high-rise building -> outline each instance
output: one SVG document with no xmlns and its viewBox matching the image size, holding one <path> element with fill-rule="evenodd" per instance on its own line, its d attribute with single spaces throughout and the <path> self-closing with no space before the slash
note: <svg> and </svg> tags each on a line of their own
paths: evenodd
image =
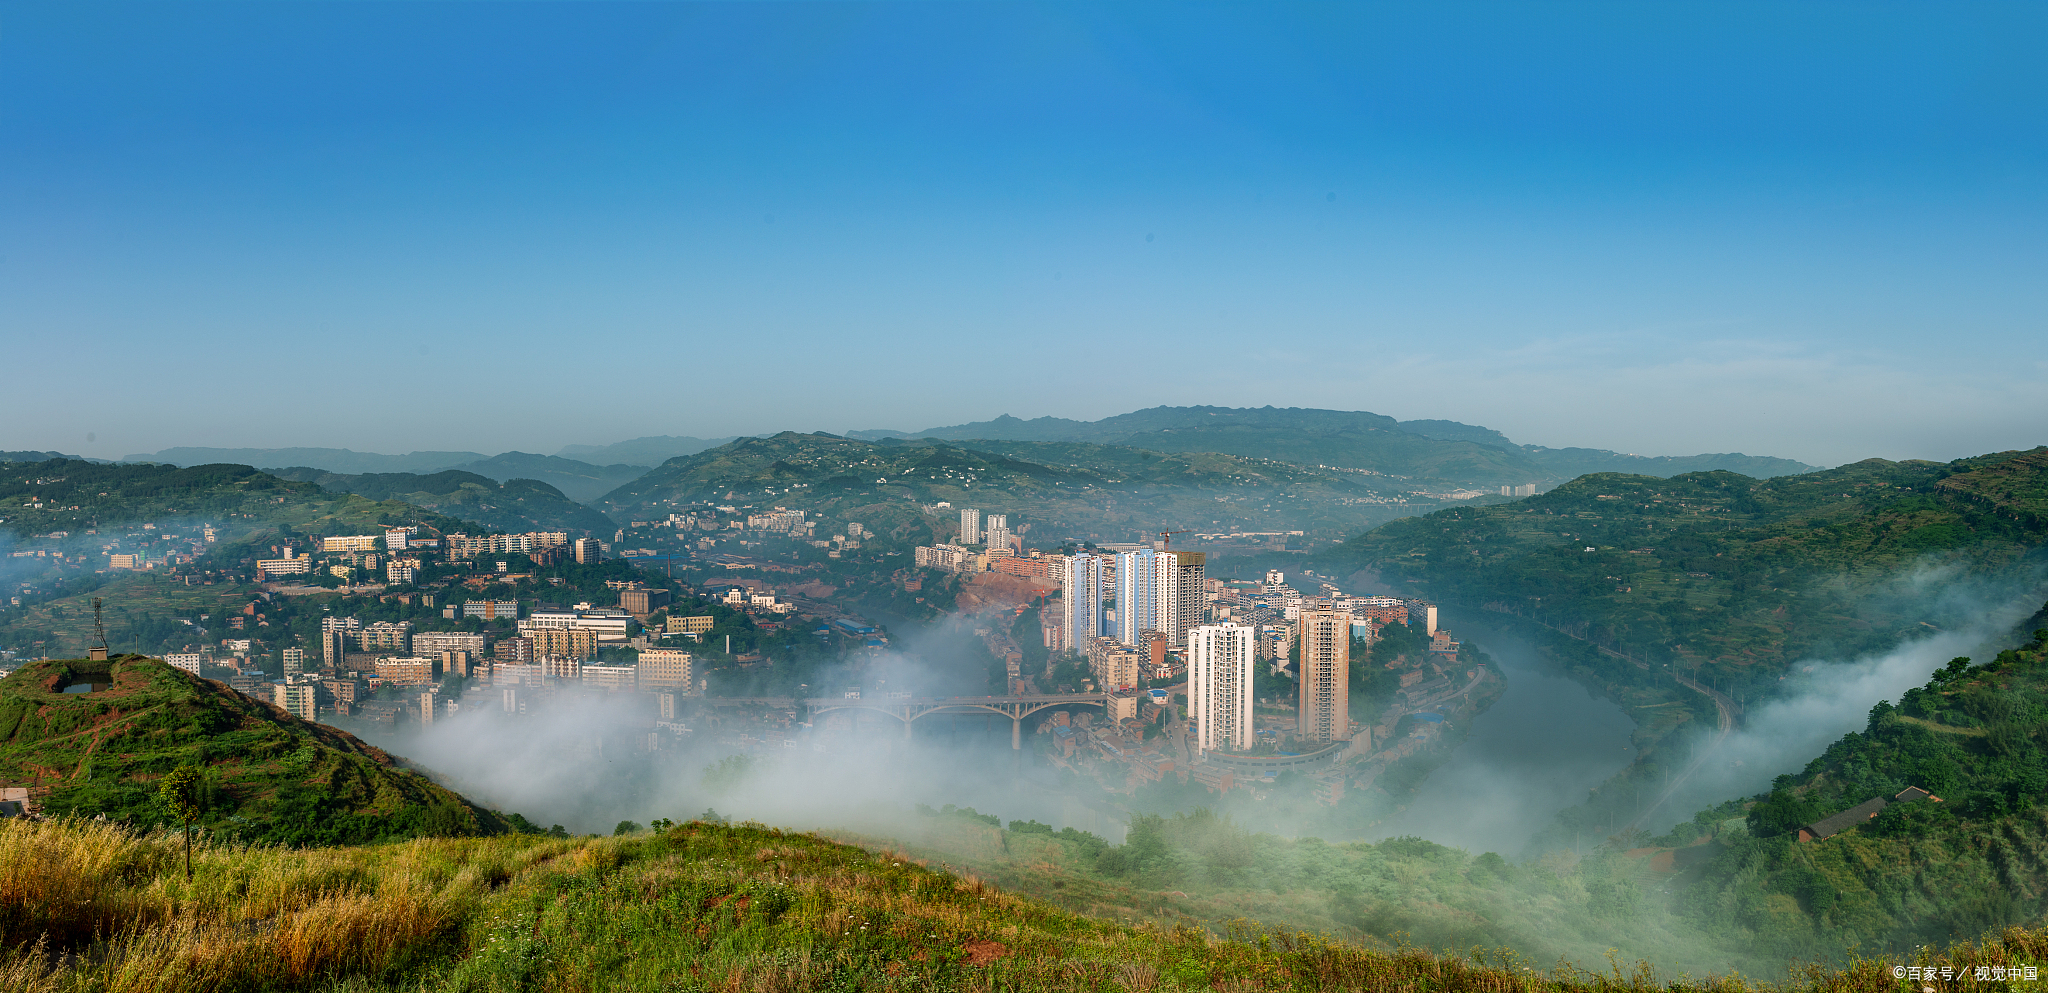
<svg viewBox="0 0 2048 993">
<path fill-rule="evenodd" d="M 1069 558 L 1064 574 L 1061 624 L 1067 648 L 1085 653 L 1104 630 L 1105 557 L 1088 553 L 1079 553 Z"/>
<path fill-rule="evenodd" d="M 1167 634 L 1172 644 L 1185 644 L 1187 633 L 1206 621 L 1203 615 L 1206 599 L 1206 556 L 1204 552 L 1169 552 L 1177 560 L 1176 613 L 1173 627 L 1159 629 Z"/>
<path fill-rule="evenodd" d="M 1139 549 L 1118 554 L 1116 561 L 1115 599 L 1116 603 L 1116 635 L 1119 641 L 1135 646 L 1141 644 L 1143 631 L 1157 631 L 1165 635 L 1171 644 L 1181 644 L 1183 637 L 1180 553 Z M 1192 594 L 1199 604 L 1200 593 Z"/>
<path fill-rule="evenodd" d="M 488 636 L 482 633 L 460 632 L 415 632 L 412 637 L 412 651 L 422 656 L 438 656 L 441 652 L 454 651 L 467 652 L 473 659 L 482 657 L 489 648 Z"/>
<path fill-rule="evenodd" d="M 306 721 L 315 721 L 317 708 L 317 687 L 312 684 L 298 684 L 276 683 L 272 684 L 273 702 L 279 707 Z"/>
<path fill-rule="evenodd" d="M 1006 525 L 999 523 L 989 523 L 984 525 L 983 532 L 983 539 L 988 549 L 992 552 L 998 549 L 1009 549 L 1012 536 Z M 1002 515 L 991 515 L 990 521 L 999 520 Z"/>
<path fill-rule="evenodd" d="M 287 676 L 304 672 L 305 652 L 303 648 L 294 647 L 282 649 L 283 671 Z"/>
<path fill-rule="evenodd" d="M 1199 625 L 1188 631 L 1190 716 L 1197 726 L 1198 748 L 1202 751 L 1222 750 L 1243 751 L 1251 748 L 1254 734 L 1253 705 L 1254 630 L 1246 625 Z"/>
<path fill-rule="evenodd" d="M 960 515 L 961 531 L 959 543 L 964 545 L 981 543 L 981 512 L 977 509 L 962 509 Z"/>
<path fill-rule="evenodd" d="M 1349 736 L 1348 700 L 1349 680 L 1349 652 L 1351 641 L 1351 615 L 1347 612 L 1324 609 L 1303 609 L 1299 616 L 1299 700 L 1297 737 L 1307 741 L 1347 740 Z"/>
<path fill-rule="evenodd" d="M 592 537 L 578 538 L 574 543 L 573 548 L 575 560 L 578 564 L 595 564 L 603 561 L 603 550 L 602 543 L 599 539 Z"/>
</svg>

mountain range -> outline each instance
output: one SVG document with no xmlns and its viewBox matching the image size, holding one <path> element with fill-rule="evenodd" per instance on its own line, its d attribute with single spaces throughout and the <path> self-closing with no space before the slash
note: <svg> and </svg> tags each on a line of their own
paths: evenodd
<svg viewBox="0 0 2048 993">
<path fill-rule="evenodd" d="M 1582 448 L 1555 449 L 1517 445 L 1494 429 L 1441 420 L 1402 421 L 1369 412 L 1290 408 L 1232 408 L 1196 406 L 1151 408 L 1089 422 L 1052 417 L 1027 420 L 1007 415 L 988 421 L 909 432 L 867 430 L 847 432 L 854 439 L 925 438 L 1097 443 L 1168 452 L 1206 451 L 1278 459 L 1305 465 L 1325 465 L 1469 485 L 1554 483 L 1593 471 L 1669 475 L 1723 468 L 1759 478 L 1808 472 L 1818 468 L 1788 459 L 1731 454 L 1672 457 L 1649 457 Z"/>
</svg>

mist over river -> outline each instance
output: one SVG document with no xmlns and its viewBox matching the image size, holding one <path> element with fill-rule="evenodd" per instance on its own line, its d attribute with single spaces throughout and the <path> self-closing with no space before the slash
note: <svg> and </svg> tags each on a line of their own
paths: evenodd
<svg viewBox="0 0 2048 993">
<path fill-rule="evenodd" d="M 1561 810 L 1585 800 L 1589 791 L 1634 761 L 1636 753 L 1629 740 L 1635 725 L 1621 708 L 1545 665 L 1528 642 L 1458 612 L 1442 611 L 1441 622 L 1463 641 L 1478 643 L 1506 676 L 1504 692 L 1475 722 L 1446 763 L 1425 778 L 1408 807 L 1370 830 L 1370 839 L 1412 835 L 1477 853 L 1491 851 L 1513 858 Z M 1605 837 L 1588 837 L 1584 844 L 1598 845 Z"/>
</svg>

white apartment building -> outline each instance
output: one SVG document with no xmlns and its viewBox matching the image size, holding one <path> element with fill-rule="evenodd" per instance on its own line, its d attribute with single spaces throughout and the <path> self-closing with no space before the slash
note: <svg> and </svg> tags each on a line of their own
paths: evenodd
<svg viewBox="0 0 2048 993">
<path fill-rule="evenodd" d="M 378 547 L 379 535 L 357 535 L 327 537 L 320 539 L 320 550 L 324 553 L 359 552 L 375 551 Z"/>
<path fill-rule="evenodd" d="M 537 611 L 517 624 L 522 635 L 544 630 L 586 630 L 594 632 L 600 642 L 623 642 L 628 640 L 632 616 L 622 611 L 602 610 L 581 611 Z"/>
<path fill-rule="evenodd" d="M 1200 625 L 1188 632 L 1190 716 L 1196 726 L 1199 751 L 1243 751 L 1251 749 L 1255 733 L 1253 693 L 1254 629 L 1236 624 Z"/>
<path fill-rule="evenodd" d="M 197 653 L 174 653 L 163 656 L 163 661 L 172 666 L 188 672 L 196 676 L 200 675 L 200 671 L 204 657 Z"/>
<path fill-rule="evenodd" d="M 960 520 L 961 524 L 959 542 L 963 545 L 980 543 L 982 530 L 981 513 L 978 509 L 963 509 L 960 513 Z"/>
<path fill-rule="evenodd" d="M 412 651 L 422 656 L 435 657 L 446 651 L 468 652 L 472 658 L 479 658 L 486 654 L 489 646 L 488 636 L 481 633 L 455 632 L 417 632 L 412 635 Z"/>
<path fill-rule="evenodd" d="M 921 568 L 933 568 L 956 572 L 960 571 L 972 557 L 972 553 L 960 545 L 942 544 L 934 546 L 918 546 L 914 551 L 914 564 Z"/>
</svg>

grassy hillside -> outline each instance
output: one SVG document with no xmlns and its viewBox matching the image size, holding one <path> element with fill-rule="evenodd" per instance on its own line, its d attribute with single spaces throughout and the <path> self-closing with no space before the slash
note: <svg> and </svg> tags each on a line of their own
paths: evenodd
<svg viewBox="0 0 2048 993">
<path fill-rule="evenodd" d="M 198 766 L 205 772 L 206 828 L 220 836 L 287 844 L 333 844 L 422 835 L 477 835 L 507 831 L 506 820 L 394 764 L 388 755 L 342 732 L 293 717 L 278 708 L 149 658 L 129 655 L 104 662 L 72 660 L 30 663 L 0 682 L 0 780 L 48 791 L 42 805 L 52 813 L 102 817 L 138 828 L 153 828 L 169 819 L 154 799 L 155 780 L 180 765 Z M 64 688 L 81 684 L 98 687 L 90 693 L 66 693 Z"/>
<path fill-rule="evenodd" d="M 1602 962 L 1588 971 L 1495 957 L 1486 950 L 1437 954 L 1413 947 L 1369 948 L 1311 934 L 1236 925 L 1227 938 L 1198 927 L 1116 922 L 1076 915 L 886 850 L 870 851 L 761 827 L 698 822 L 605 838 L 427 839 L 373 847 L 294 850 L 202 843 L 189 886 L 178 869 L 174 837 L 130 835 L 109 824 L 0 822 L 0 985 L 20 993 L 330 989 L 359 991 L 694 990 L 1224 990 L 1647 991 L 1665 988 L 1651 975 Z M 1993 943 L 1921 956 L 1925 963 L 1959 968 L 2039 962 L 2048 937 L 2015 928 Z M 1791 988 L 1830 992 L 1897 989 L 1884 962 L 1870 962 L 1847 973 L 1809 971 Z M 1738 979 L 1676 987 L 1736 993 L 1757 987 Z"/>
<path fill-rule="evenodd" d="M 1773 682 L 1791 660 L 1808 653 L 1850 654 L 1894 644 L 1907 630 L 1950 626 L 1962 618 L 1943 613 L 1942 600 L 1892 585 L 1913 565 L 1945 565 L 1992 574 L 2026 560 L 2048 537 L 2048 519 L 2037 510 L 2048 493 L 2048 448 L 1990 455 L 1948 463 L 1865 461 L 1831 470 L 1761 481 L 1721 471 L 1669 478 L 1601 474 L 1583 477 L 1539 497 L 1500 506 L 1454 509 L 1393 523 L 1357 537 L 1327 559 L 1330 568 L 1375 567 L 1388 582 L 1444 601 L 1531 618 L 1652 664 L 1670 662 L 1728 691 Z"/>
<path fill-rule="evenodd" d="M 375 500 L 396 500 L 470 521 L 496 531 L 515 533 L 539 530 L 558 530 L 608 532 L 616 526 L 605 516 L 571 499 L 556 487 L 534 479 L 514 479 L 503 482 L 471 471 L 447 470 L 427 475 L 406 473 L 338 474 L 307 467 L 268 470 L 273 475 L 285 479 L 312 483 L 328 491 L 355 494 Z"/>
<path fill-rule="evenodd" d="M 1124 541 L 1130 532 L 1186 527 L 1201 530 L 1305 530 L 1334 537 L 1413 510 L 1399 493 L 1414 486 L 1361 473 L 1304 467 L 1268 459 L 1214 454 L 1171 455 L 1126 447 L 1075 443 L 1003 442 L 857 441 L 834 436 L 785 433 L 769 438 L 748 438 L 668 462 L 608 495 L 600 505 L 618 519 L 661 515 L 666 507 L 705 501 L 788 505 L 831 515 L 852 504 L 909 499 L 921 503 L 945 502 L 1017 514 L 1022 521 L 1052 525 L 1059 534 L 1098 534 Z"/>
</svg>

